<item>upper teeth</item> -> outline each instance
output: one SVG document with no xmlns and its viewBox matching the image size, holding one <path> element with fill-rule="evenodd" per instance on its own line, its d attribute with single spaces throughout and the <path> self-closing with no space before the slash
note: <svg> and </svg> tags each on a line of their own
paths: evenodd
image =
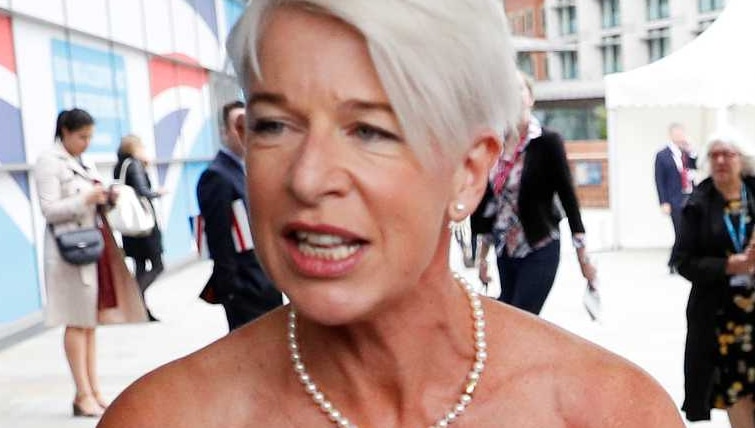
<svg viewBox="0 0 755 428">
<path fill-rule="evenodd" d="M 312 245 L 328 246 L 345 244 L 346 240 L 342 237 L 336 235 L 326 234 L 321 234 L 309 232 L 299 231 L 296 234 L 297 240 L 304 241 Z"/>
</svg>

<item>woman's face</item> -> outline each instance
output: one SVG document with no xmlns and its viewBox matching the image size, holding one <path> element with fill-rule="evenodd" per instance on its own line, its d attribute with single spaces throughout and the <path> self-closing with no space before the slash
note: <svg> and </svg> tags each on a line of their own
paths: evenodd
<svg viewBox="0 0 755 428">
<path fill-rule="evenodd" d="M 354 30 L 339 21 L 292 8 L 280 8 L 272 13 L 259 49 L 263 81 L 251 82 L 249 103 L 246 159 L 252 228 L 260 259 L 273 280 L 303 313 L 324 323 L 339 323 L 367 316 L 405 293 L 420 278 L 447 266 L 448 238 L 441 239 L 448 220 L 446 214 L 451 202 L 452 165 L 442 158 L 432 166 L 424 165 L 406 141 L 370 60 L 364 40 Z"/>
<path fill-rule="evenodd" d="M 139 143 L 134 145 L 132 156 L 146 164 L 147 163 L 149 163 L 150 159 L 148 155 L 145 146 L 141 143 Z"/>
<path fill-rule="evenodd" d="M 740 179 L 742 171 L 742 166 L 741 155 L 731 146 L 720 142 L 716 142 L 710 146 L 708 153 L 708 157 L 711 169 L 711 176 L 714 182 L 718 185 L 722 185 L 729 184 Z"/>
<path fill-rule="evenodd" d="M 94 125 L 86 125 L 74 131 L 69 130 L 65 128 L 62 128 L 62 138 L 61 140 L 66 150 L 73 156 L 79 156 L 87 149 L 91 141 L 94 131 Z"/>
</svg>

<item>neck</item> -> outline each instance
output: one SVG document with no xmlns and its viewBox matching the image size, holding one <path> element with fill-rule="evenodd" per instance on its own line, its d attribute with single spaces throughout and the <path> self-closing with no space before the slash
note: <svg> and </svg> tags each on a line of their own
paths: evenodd
<svg viewBox="0 0 755 428">
<path fill-rule="evenodd" d="M 301 316 L 299 320 L 299 343 L 303 359 L 310 373 L 324 392 L 343 411 L 349 415 L 362 415 L 362 420 L 381 421 L 403 419 L 400 409 L 420 407 L 423 392 L 430 389 L 444 396 L 441 401 L 451 406 L 456 398 L 475 355 L 472 326 L 470 325 L 471 309 L 467 295 L 446 270 L 444 274 L 423 276 L 417 285 L 399 301 L 392 304 L 373 320 L 355 323 L 340 327 L 329 327 L 310 323 Z M 379 373 L 379 382 L 369 373 Z M 318 359 L 316 355 L 328 355 Z M 434 297 L 428 299 L 428 293 Z"/>
<path fill-rule="evenodd" d="M 713 182 L 718 191 L 723 195 L 725 199 L 736 199 L 740 197 L 742 182 L 741 178 L 737 177 L 736 179 L 726 181 L 726 182 Z"/>
</svg>

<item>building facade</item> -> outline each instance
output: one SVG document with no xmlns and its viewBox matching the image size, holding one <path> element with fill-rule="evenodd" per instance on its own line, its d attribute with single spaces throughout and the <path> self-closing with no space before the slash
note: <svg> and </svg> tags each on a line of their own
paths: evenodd
<svg viewBox="0 0 755 428">
<path fill-rule="evenodd" d="M 516 22 L 531 14 L 543 23 L 543 34 L 532 34 L 537 37 L 544 37 L 554 48 L 546 52 L 520 52 L 518 58 L 520 67 L 535 77 L 536 114 L 544 124 L 560 131 L 568 142 L 567 149 L 582 206 L 608 208 L 608 172 L 606 130 L 605 94 L 603 78 L 606 74 L 630 70 L 655 61 L 684 46 L 711 24 L 725 6 L 725 0 L 506 0 L 505 7 L 515 35 L 529 27 Z"/>
<path fill-rule="evenodd" d="M 154 157 L 156 166 L 150 170 L 155 185 L 171 191 L 157 203 L 158 219 L 162 225 L 166 263 L 179 263 L 195 256 L 188 217 L 198 212 L 194 188 L 199 175 L 219 145 L 217 109 L 219 104 L 239 98 L 239 91 L 229 74 L 223 45 L 229 30 L 241 13 L 245 2 L 239 0 L 0 0 L 0 128 L 4 131 L 0 145 L 0 338 L 39 322 L 45 305 L 41 246 L 45 225 L 37 200 L 32 168 L 39 154 L 52 145 L 57 112 L 76 106 L 88 110 L 96 120 L 95 135 L 85 156 L 96 162 L 101 173 L 110 177 L 121 135 L 132 133 L 139 135 Z"/>
</svg>

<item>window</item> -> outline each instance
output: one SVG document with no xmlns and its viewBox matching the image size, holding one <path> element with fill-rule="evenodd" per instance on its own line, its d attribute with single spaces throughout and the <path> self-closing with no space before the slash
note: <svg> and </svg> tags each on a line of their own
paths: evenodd
<svg viewBox="0 0 755 428">
<path fill-rule="evenodd" d="M 517 64 L 518 68 L 530 76 L 534 76 L 534 68 L 533 63 L 532 54 L 528 52 L 517 52 Z"/>
<path fill-rule="evenodd" d="M 554 107 L 535 110 L 533 113 L 541 122 L 543 126 L 558 130 L 565 140 L 569 141 L 580 140 L 596 140 L 605 139 L 605 114 L 602 114 L 602 106 L 594 107 L 585 106 L 581 107 Z"/>
<path fill-rule="evenodd" d="M 606 74 L 622 71 L 621 44 L 620 36 L 605 37 L 602 39 L 602 43 L 603 73 Z"/>
<path fill-rule="evenodd" d="M 620 25 L 620 19 L 619 0 L 601 0 L 602 22 L 602 28 L 611 28 L 616 27 Z"/>
<path fill-rule="evenodd" d="M 646 0 L 647 10 L 647 17 L 649 21 L 664 19 L 670 17 L 669 9 L 668 0 Z"/>
<path fill-rule="evenodd" d="M 574 165 L 574 181 L 577 186 L 599 186 L 603 184 L 603 165 L 601 161 L 596 161 L 591 160 L 587 161 L 577 161 Z"/>
<path fill-rule="evenodd" d="M 566 35 L 575 34 L 577 31 L 576 6 L 565 6 L 558 9 L 559 19 L 559 29 L 561 35 Z"/>
<path fill-rule="evenodd" d="M 725 5 L 725 0 L 698 0 L 698 9 L 700 13 L 704 13 L 723 9 Z"/>
<path fill-rule="evenodd" d="M 540 10 L 540 14 L 541 22 L 540 20 L 541 26 L 540 25 L 541 31 L 545 32 L 546 31 L 545 29 L 549 27 L 546 24 L 546 12 L 545 8 L 541 8 Z"/>
<path fill-rule="evenodd" d="M 517 14 L 515 17 L 515 22 L 514 33 L 519 35 L 524 34 L 524 16 L 521 14 Z"/>
<path fill-rule="evenodd" d="M 647 42 L 648 46 L 648 58 L 649 62 L 653 62 L 665 56 L 669 53 L 670 41 L 669 32 L 669 28 L 661 28 L 657 29 L 649 30 Z"/>
<path fill-rule="evenodd" d="M 707 20 L 702 20 L 698 23 L 698 27 L 696 32 L 697 34 L 698 35 L 702 33 L 706 30 L 712 25 L 715 20 L 716 19 L 705 19 Z"/>
<path fill-rule="evenodd" d="M 559 53 L 561 61 L 561 75 L 562 79 L 568 80 L 577 79 L 578 75 L 578 60 L 576 51 L 566 51 Z"/>
<path fill-rule="evenodd" d="M 532 35 L 534 32 L 534 13 L 532 9 L 530 9 L 525 12 L 524 19 L 524 33 L 528 35 Z"/>
</svg>

